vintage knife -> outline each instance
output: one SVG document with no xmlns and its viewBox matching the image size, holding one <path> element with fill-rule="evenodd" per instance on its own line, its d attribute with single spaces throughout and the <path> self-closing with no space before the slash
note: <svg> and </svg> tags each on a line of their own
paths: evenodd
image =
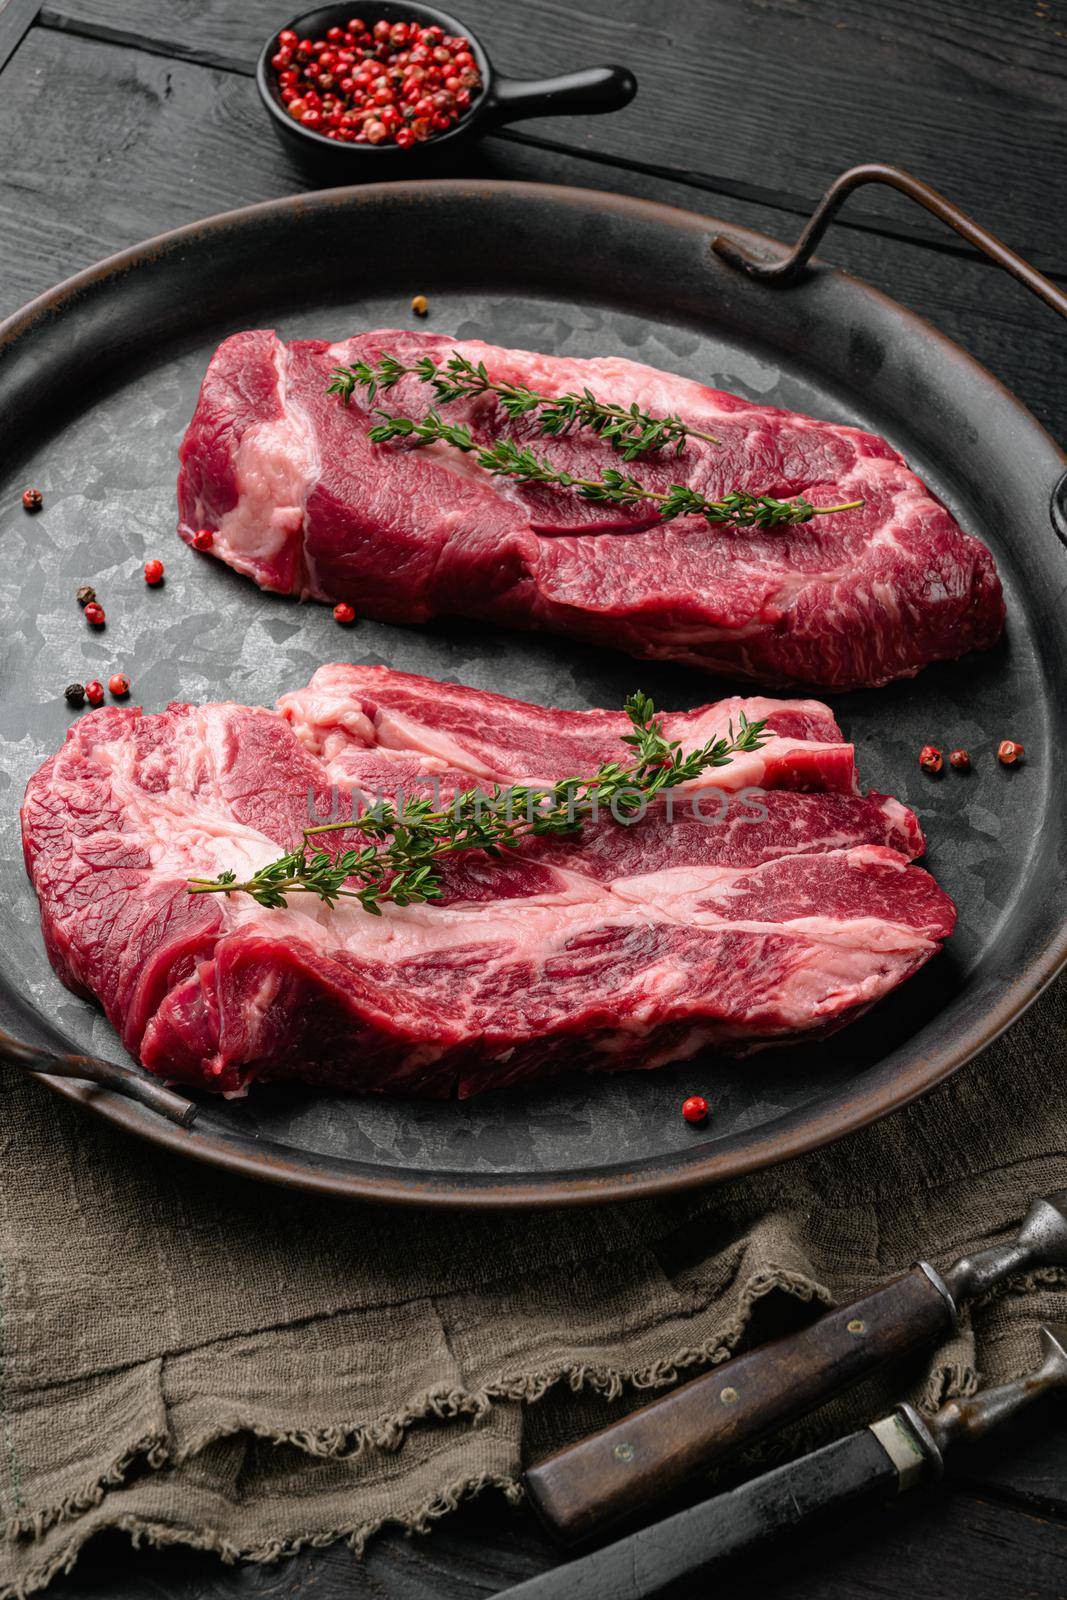
<svg viewBox="0 0 1067 1600">
<path fill-rule="evenodd" d="M 692 1591 L 692 1579 L 712 1564 L 749 1552 L 820 1516 L 843 1512 L 940 1476 L 943 1452 L 958 1441 L 977 1439 L 1040 1396 L 1067 1385 L 1067 1330 L 1041 1329 L 1043 1363 L 1025 1376 L 967 1399 L 951 1401 L 931 1419 L 923 1419 L 909 1404 L 862 1430 L 732 1490 L 505 1591 L 497 1600 L 664 1600 Z"/>
<path fill-rule="evenodd" d="M 568 1544 L 588 1540 L 688 1481 L 732 1450 L 747 1446 L 862 1379 L 882 1363 L 947 1334 L 955 1327 L 960 1306 L 1015 1274 L 1050 1266 L 1067 1267 L 1067 1189 L 1032 1203 L 1013 1242 L 997 1245 L 956 1263 L 942 1276 L 926 1262 L 864 1299 L 827 1313 L 809 1328 L 756 1349 L 690 1381 L 612 1425 L 545 1460 L 525 1474 L 529 1498 L 550 1531 Z"/>
</svg>

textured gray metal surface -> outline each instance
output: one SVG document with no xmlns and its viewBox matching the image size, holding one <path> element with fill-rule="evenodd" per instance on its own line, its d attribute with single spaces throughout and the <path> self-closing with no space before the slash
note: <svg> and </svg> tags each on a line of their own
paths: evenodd
<svg viewBox="0 0 1067 1600">
<path fill-rule="evenodd" d="M 820 1046 L 610 1078 L 575 1079 L 448 1104 L 349 1099 L 271 1088 L 204 1112 L 197 1137 L 280 1161 L 290 1179 L 382 1189 L 568 1199 L 672 1182 L 763 1164 L 869 1119 L 934 1081 L 1017 1011 L 1059 960 L 1063 860 L 1057 750 L 1067 629 L 1053 601 L 1067 584 L 1067 556 L 1048 527 L 1047 502 L 1059 455 L 1048 438 L 989 377 L 899 308 L 822 268 L 797 290 L 777 291 L 738 281 L 706 252 L 715 223 L 590 195 L 554 201 L 554 191 L 455 184 L 264 208 L 145 252 L 132 269 L 104 273 L 11 331 L 0 349 L 0 423 L 9 442 L 0 485 L 0 891 L 6 909 L 0 1023 L 29 1037 L 55 1029 L 68 1047 L 126 1060 L 105 1019 L 58 983 L 43 952 L 35 903 L 22 869 L 16 813 L 24 783 L 74 720 L 61 695 L 66 682 L 126 670 L 136 702 L 153 711 L 175 698 L 269 703 L 333 658 L 377 662 L 564 707 L 613 706 L 640 684 L 666 706 L 698 705 L 724 686 L 687 669 L 637 662 L 552 636 L 503 633 L 468 623 L 338 628 L 327 609 L 271 597 L 175 539 L 175 451 L 217 340 L 241 326 L 275 325 L 284 336 L 338 336 L 369 326 L 407 325 L 412 291 L 430 295 L 432 328 L 576 356 L 613 351 L 753 397 L 884 432 L 1000 561 L 1009 601 L 1006 644 L 885 690 L 830 698 L 846 733 L 856 740 L 863 783 L 896 794 L 916 809 L 929 835 L 929 865 L 960 906 L 960 926 L 943 957 L 869 1017 Z M 971 749 L 976 771 L 932 781 L 917 769 L 917 748 L 927 740 Z M 109 613 L 106 632 L 89 630 L 73 597 L 81 582 L 92 582 Z M 705 1092 L 715 1110 L 707 1129 L 695 1134 L 677 1114 L 681 1096 Z M 993 754 L 1004 735 L 1027 744 L 1027 764 L 1007 772 Z M 140 567 L 149 554 L 167 563 L 166 585 L 148 591 Z M 26 516 L 17 494 L 29 482 L 45 491 L 45 511 Z M 152 1115 L 137 1108 L 126 1120 L 152 1134 Z"/>
</svg>

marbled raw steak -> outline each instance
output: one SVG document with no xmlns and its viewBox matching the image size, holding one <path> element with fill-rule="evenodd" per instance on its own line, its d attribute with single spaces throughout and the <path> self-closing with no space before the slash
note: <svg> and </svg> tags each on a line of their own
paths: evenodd
<svg viewBox="0 0 1067 1600">
<path fill-rule="evenodd" d="M 691 783 L 630 827 L 605 817 L 576 837 L 532 841 L 498 860 L 473 852 L 452 860 L 441 905 L 387 906 L 379 918 L 346 901 L 331 909 L 309 895 L 293 895 L 286 910 L 263 908 L 246 895 L 190 896 L 186 880 L 234 867 L 242 879 L 296 844 L 309 821 L 344 816 L 379 797 L 592 774 L 602 761 L 625 759 L 622 713 L 556 711 L 376 667 L 330 665 L 272 711 L 233 704 L 173 705 L 157 715 L 113 706 L 84 715 L 29 784 L 22 815 L 26 857 L 53 966 L 69 988 L 98 998 L 131 1052 L 160 1077 L 237 1093 L 253 1080 L 294 1078 L 349 1089 L 440 1096 L 473 1092 L 567 1069 L 651 1068 L 708 1046 L 734 1053 L 836 1027 L 891 990 L 933 955 L 954 925 L 952 901 L 913 860 L 924 848 L 916 817 L 893 798 L 858 794 L 853 754 L 827 708 L 815 701 L 732 700 L 665 717 L 666 734 L 691 748 L 724 731 L 741 713 L 768 720 L 770 742 Z"/>
<path fill-rule="evenodd" d="M 621 358 L 558 358 L 410 331 L 379 331 L 332 345 L 322 341 L 281 342 L 272 331 L 249 331 L 227 338 L 212 359 L 180 453 L 180 533 L 214 530 L 213 554 L 269 591 L 351 603 L 360 615 L 403 624 L 451 614 L 577 635 L 642 657 L 671 659 L 773 685 L 808 683 L 838 688 L 882 684 L 996 641 L 1005 617 L 1000 585 L 990 551 L 967 534 L 884 440 L 856 429 L 760 405 Z M 675 415 L 719 440 L 644 456 L 625 469 L 653 489 L 681 481 L 713 498 L 738 488 L 827 505 L 863 500 L 862 509 L 768 530 L 712 526 L 694 515 L 659 524 L 654 511 L 590 503 L 573 494 L 490 477 L 454 448 L 438 443 L 420 449 L 368 443 L 372 404 L 421 418 L 435 399 L 431 386 L 411 375 L 372 402 L 359 389 L 348 407 L 326 392 L 333 367 L 362 359 L 375 362 L 386 349 L 409 364 L 425 354 L 442 363 L 454 349 L 501 378 L 552 395 L 589 388 L 599 399 Z M 573 475 L 598 477 L 620 458 L 586 429 L 546 441 L 529 420 L 509 421 L 493 394 L 447 404 L 444 416 L 468 425 L 480 444 L 508 434 L 550 456 Z"/>
</svg>

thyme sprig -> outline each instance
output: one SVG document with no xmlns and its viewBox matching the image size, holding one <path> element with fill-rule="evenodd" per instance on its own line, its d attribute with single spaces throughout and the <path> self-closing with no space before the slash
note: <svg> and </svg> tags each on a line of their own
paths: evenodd
<svg viewBox="0 0 1067 1600">
<path fill-rule="evenodd" d="M 327 393 L 339 395 L 347 405 L 357 387 L 365 388 L 372 402 L 378 393 L 391 389 L 403 376 L 414 375 L 434 388 L 439 405 L 488 393 L 495 394 L 509 419 L 532 418 L 541 434 L 558 437 L 577 426 L 590 430 L 628 461 L 670 445 L 680 454 L 688 438 L 697 438 L 716 445 L 720 442 L 715 436 L 689 426 L 678 415 L 654 416 L 636 405 L 624 406 L 601 401 L 588 388 L 551 397 L 509 381 L 491 378 L 483 362 L 474 363 L 454 350 L 443 364 L 427 355 L 408 365 L 387 352 L 380 355 L 377 365 L 362 361 L 334 369 Z"/>
<path fill-rule="evenodd" d="M 599 479 L 580 478 L 556 467 L 550 460 L 509 439 L 498 439 L 488 446 L 479 446 L 466 426 L 446 422 L 434 407 L 421 419 L 393 415 L 379 407 L 375 410 L 384 420 L 368 430 L 368 438 L 376 444 L 404 438 L 419 446 L 441 442 L 473 455 L 479 466 L 492 475 L 508 477 L 519 482 L 573 490 L 584 500 L 622 506 L 653 505 L 660 521 L 668 521 L 683 515 L 702 515 L 709 524 L 767 528 L 805 523 L 814 517 L 858 509 L 863 501 L 817 507 L 803 497 L 787 500 L 736 489 L 720 499 L 711 499 L 686 485 L 674 484 L 664 491 L 651 490 L 618 469 L 608 467 Z"/>
<path fill-rule="evenodd" d="M 751 722 L 741 713 L 736 735 L 731 721 L 728 733 L 684 754 L 678 740 L 668 741 L 651 699 L 639 691 L 625 702 L 630 731 L 621 738 L 632 754 L 629 762 L 604 762 L 592 777 L 566 777 L 547 787 L 523 785 L 459 792 L 448 807 L 435 807 L 430 799 L 407 799 L 399 809 L 384 800 L 356 818 L 307 828 L 298 847 L 259 869 L 250 879 L 239 881 L 231 869 L 213 879 L 193 878 L 186 883 L 190 893 L 246 893 L 267 909 L 285 907 L 289 893 L 309 893 L 331 906 L 341 899 L 354 899 L 373 915 L 387 902 L 401 906 L 438 899 L 443 891 L 438 863 L 443 856 L 474 848 L 495 855 L 527 838 L 576 833 L 606 806 L 617 819 L 638 819 L 654 795 L 694 779 L 706 770 L 728 765 L 738 753 L 758 750 L 766 740 L 765 720 Z M 333 856 L 315 847 L 315 839 L 324 834 L 353 831 L 372 842 Z"/>
</svg>

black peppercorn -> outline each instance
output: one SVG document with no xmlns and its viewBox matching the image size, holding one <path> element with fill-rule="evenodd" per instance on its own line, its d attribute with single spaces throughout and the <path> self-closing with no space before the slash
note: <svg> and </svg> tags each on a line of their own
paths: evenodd
<svg viewBox="0 0 1067 1600">
<path fill-rule="evenodd" d="M 77 709 L 84 706 L 86 698 L 84 685 L 76 682 L 68 685 L 64 692 L 67 703 L 73 708 Z"/>
<path fill-rule="evenodd" d="M 96 592 L 90 585 L 83 585 L 76 591 L 76 598 L 79 604 L 83 607 L 96 601 Z"/>
</svg>

